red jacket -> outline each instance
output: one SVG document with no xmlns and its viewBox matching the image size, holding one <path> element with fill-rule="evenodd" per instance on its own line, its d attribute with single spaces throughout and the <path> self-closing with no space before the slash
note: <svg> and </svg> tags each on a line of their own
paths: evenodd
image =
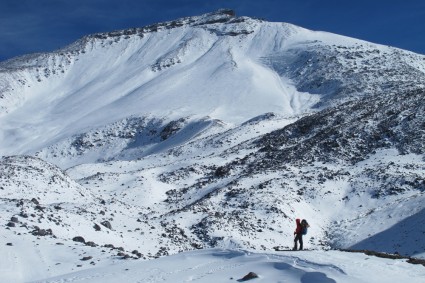
<svg viewBox="0 0 425 283">
<path fill-rule="evenodd" d="M 297 225 L 296 229 L 294 233 L 297 234 L 301 234 L 302 232 L 301 220 L 300 219 L 296 219 L 296 225 Z"/>
</svg>

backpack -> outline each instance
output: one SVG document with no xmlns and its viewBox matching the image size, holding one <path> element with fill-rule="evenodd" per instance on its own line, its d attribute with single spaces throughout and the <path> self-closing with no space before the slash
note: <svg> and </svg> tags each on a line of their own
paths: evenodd
<svg viewBox="0 0 425 283">
<path fill-rule="evenodd" d="M 302 229 L 301 231 L 302 235 L 306 235 L 307 233 L 308 228 L 309 226 L 306 220 L 303 219 L 301 222 Z"/>
</svg>

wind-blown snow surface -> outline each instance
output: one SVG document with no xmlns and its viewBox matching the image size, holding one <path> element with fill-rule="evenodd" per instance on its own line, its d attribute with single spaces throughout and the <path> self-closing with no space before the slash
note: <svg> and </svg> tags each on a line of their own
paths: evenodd
<svg viewBox="0 0 425 283">
<path fill-rule="evenodd" d="M 105 266 L 79 271 L 49 279 L 37 280 L 30 282 L 43 282 L 47 283 L 62 282 L 88 282 L 92 283 L 139 282 L 242 282 L 244 277 L 252 271 L 259 277 L 249 282 L 290 282 L 315 283 L 320 282 L 324 283 L 339 282 L 422 282 L 425 275 L 425 269 L 421 266 L 413 266 L 401 260 L 380 259 L 362 254 L 354 254 L 331 251 L 282 252 L 261 254 L 242 251 L 213 249 L 200 251 L 183 253 L 150 261 L 140 262 L 116 262 Z"/>
<path fill-rule="evenodd" d="M 224 11 L 141 28 L 89 36 L 55 53 L 30 55 L 0 63 L 0 220 L 4 225 L 1 231 L 0 252 L 8 257 L 7 266 L 2 260 L 0 269 L 17 271 L 2 273 L 6 281 L 24 282 L 58 276 L 83 269 L 110 268 L 112 263 L 124 259 L 139 259 L 134 265 L 151 266 L 141 261 L 196 249 L 225 248 L 269 252 L 276 247 L 291 249 L 295 217 L 307 218 L 312 226 L 304 240 L 306 248 L 318 250 L 307 253 L 303 259 L 318 264 L 319 274 L 304 274 L 294 260 L 288 270 L 298 281 L 341 279 L 371 281 L 335 261 L 340 258 L 346 264 L 362 256 L 318 251 L 333 248 L 369 249 L 408 256 L 425 257 L 424 199 L 425 195 L 425 111 L 424 106 L 425 56 L 328 33 L 309 31 L 286 23 L 271 23 L 244 17 L 235 18 L 231 11 Z M 266 264 L 267 255 L 260 256 L 259 264 L 268 266 L 265 273 L 281 273 L 280 269 Z M 376 270 L 382 270 L 389 269 L 386 260 L 376 259 Z M 199 260 L 213 261 L 215 252 L 206 251 Z M 75 274 L 76 280 L 92 277 L 97 271 Z M 328 272 L 328 264 L 336 266 L 348 274 Z M 181 259 L 183 255 L 160 260 L 158 264 Z M 285 268 L 292 255 L 278 259 Z M 402 269 L 417 268 L 397 261 Z M 244 260 L 242 255 L 234 258 L 236 266 Z M 182 274 L 177 268 L 172 274 Z"/>
</svg>

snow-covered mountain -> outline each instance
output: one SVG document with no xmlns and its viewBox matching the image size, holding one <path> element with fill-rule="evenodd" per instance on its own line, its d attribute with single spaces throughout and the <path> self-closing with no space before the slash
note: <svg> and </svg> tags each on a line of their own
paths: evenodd
<svg viewBox="0 0 425 283">
<path fill-rule="evenodd" d="M 150 259 L 189 250 L 205 248 L 225 248 L 269 251 L 276 247 L 291 248 L 295 217 L 306 218 L 312 224 L 304 244 L 311 249 L 349 248 L 366 249 L 425 258 L 424 218 L 425 178 L 425 103 L 425 56 L 394 48 L 323 32 L 310 31 L 287 23 L 273 23 L 246 17 L 238 17 L 229 9 L 145 27 L 88 36 L 65 48 L 52 53 L 27 55 L 0 63 L 0 217 L 3 224 L 0 252 L 7 253 L 11 268 L 17 271 L 15 282 L 41 279 L 96 265 L 106 265 L 119 258 Z M 28 267 L 38 256 L 43 259 L 31 272 L 19 271 Z M 13 283 L 13 274 L 7 279 Z"/>
<path fill-rule="evenodd" d="M 58 144 L 78 142 L 76 136 L 87 134 L 93 129 L 111 127 L 127 127 L 125 123 L 137 123 L 142 119 L 151 124 L 161 118 L 166 123 L 184 118 L 197 121 L 201 119 L 216 119 L 236 125 L 262 114 L 272 112 L 289 117 L 307 113 L 315 106 L 331 105 L 330 101 L 350 100 L 362 96 L 423 87 L 425 69 L 423 56 L 416 54 L 328 33 L 310 31 L 286 23 L 271 23 L 244 17 L 234 17 L 230 10 L 203 16 L 188 18 L 138 29 L 120 31 L 88 36 L 68 47 L 55 53 L 30 55 L 7 61 L 0 64 L 1 82 L 1 155 L 30 154 Z M 136 139 L 122 130 L 116 129 L 125 136 L 118 139 L 122 147 L 114 148 L 121 152 L 123 146 L 131 146 Z M 91 161 L 104 156 L 104 150 L 91 157 Z M 146 128 L 143 124 L 129 126 L 139 130 L 138 126 Z M 78 145 L 73 144 L 72 149 L 78 151 Z"/>
</svg>

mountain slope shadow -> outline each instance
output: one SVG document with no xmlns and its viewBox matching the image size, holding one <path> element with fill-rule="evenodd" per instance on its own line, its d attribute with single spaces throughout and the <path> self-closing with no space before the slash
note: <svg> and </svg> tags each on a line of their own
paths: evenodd
<svg viewBox="0 0 425 283">
<path fill-rule="evenodd" d="M 307 272 L 309 273 L 305 273 L 301 278 L 301 282 L 304 283 L 336 283 L 336 281 L 328 277 L 327 276 L 326 274 L 319 272 Z"/>
<path fill-rule="evenodd" d="M 279 263 L 274 263 L 274 268 L 278 270 L 286 271 L 290 272 L 292 276 L 297 275 L 300 277 L 300 282 L 305 283 L 335 283 L 336 281 L 328 277 L 325 273 L 319 272 L 306 272 L 291 265 L 286 263 L 278 262 Z"/>
<path fill-rule="evenodd" d="M 364 240 L 350 247 L 350 249 L 358 250 L 363 249 L 393 253 L 398 253 L 402 255 L 409 256 L 425 252 L 425 208 L 411 216 L 406 218 L 390 228 Z M 409 242 L 409 246 L 405 244 Z"/>
</svg>

